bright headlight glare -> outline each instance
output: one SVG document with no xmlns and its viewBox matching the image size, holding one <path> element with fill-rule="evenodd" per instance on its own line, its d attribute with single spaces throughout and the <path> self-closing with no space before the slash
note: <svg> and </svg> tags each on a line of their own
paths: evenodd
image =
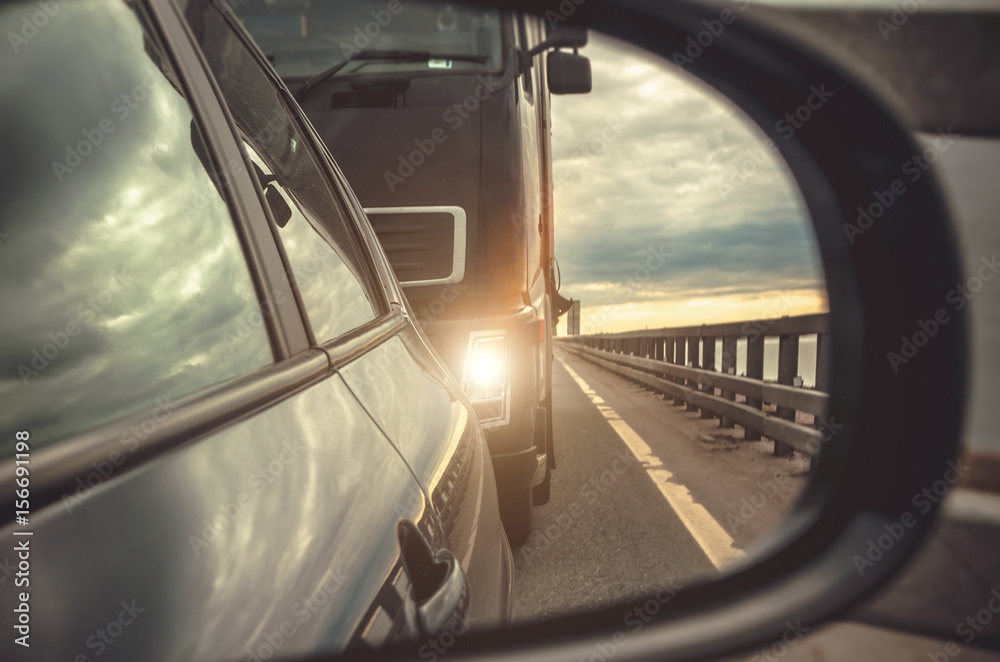
<svg viewBox="0 0 1000 662">
<path fill-rule="evenodd" d="M 465 388 L 468 396 L 473 403 L 503 398 L 506 390 L 509 355 L 507 337 L 499 337 L 482 337 L 474 339 L 467 364 Z"/>
</svg>

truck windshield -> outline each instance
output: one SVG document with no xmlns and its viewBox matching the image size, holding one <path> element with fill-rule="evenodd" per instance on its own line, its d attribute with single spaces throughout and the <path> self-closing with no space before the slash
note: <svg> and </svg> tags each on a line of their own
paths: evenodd
<svg viewBox="0 0 1000 662">
<path fill-rule="evenodd" d="M 231 6 L 281 77 L 310 77 L 346 62 L 339 75 L 358 73 L 418 73 L 441 74 L 498 69 L 502 66 L 501 24 L 499 11 L 458 5 L 405 0 L 230 0 Z M 438 58 L 385 59 L 356 57 L 362 51 L 421 51 L 446 56 Z"/>
</svg>

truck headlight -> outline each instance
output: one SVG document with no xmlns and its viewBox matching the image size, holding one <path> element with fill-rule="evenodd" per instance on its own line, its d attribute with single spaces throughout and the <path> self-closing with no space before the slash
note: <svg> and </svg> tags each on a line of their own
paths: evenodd
<svg viewBox="0 0 1000 662">
<path fill-rule="evenodd" d="M 509 385 L 510 351 L 510 337 L 505 334 L 492 332 L 483 334 L 474 334 L 470 337 L 469 348 L 464 371 L 463 384 L 466 394 L 483 423 L 506 420 Z"/>
</svg>

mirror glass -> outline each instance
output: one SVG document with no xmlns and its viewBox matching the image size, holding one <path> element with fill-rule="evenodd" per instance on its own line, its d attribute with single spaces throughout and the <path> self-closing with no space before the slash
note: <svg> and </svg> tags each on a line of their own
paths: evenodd
<svg viewBox="0 0 1000 662">
<path fill-rule="evenodd" d="M 822 112 L 823 96 L 809 97 L 772 127 L 759 128 L 733 104 L 671 63 L 592 31 L 585 46 L 528 53 L 564 21 L 566 16 L 522 17 L 479 6 L 357 1 L 339 3 L 239 4 L 234 9 L 311 118 L 360 200 L 429 339 L 467 391 L 493 451 L 503 518 L 514 556 L 513 618 L 525 622 L 671 592 L 737 569 L 780 535 L 832 428 L 825 419 L 830 344 L 826 287 L 810 217 L 779 149 L 809 117 Z M 535 446 L 548 450 L 544 481 L 528 493 L 514 491 L 496 456 L 513 421 L 525 420 L 519 406 L 523 374 L 543 375 L 529 390 L 544 395 L 539 408 L 531 400 Z M 522 338 L 485 320 L 503 305 L 530 305 L 541 320 L 542 345 L 517 363 Z M 592 92 L 554 95 L 549 91 L 582 92 L 581 85 L 552 85 L 559 71 L 544 69 L 552 51 L 591 66 Z M 492 313 L 476 308 L 489 299 Z"/>
<path fill-rule="evenodd" d="M 575 304 L 560 320 L 553 378 L 554 429 L 558 470 L 554 471 L 550 503 L 536 507 L 536 530 L 516 552 L 515 618 L 527 621 L 672 589 L 735 569 L 775 537 L 809 479 L 812 459 L 832 431 L 824 429 L 828 310 L 825 282 L 811 221 L 795 181 L 777 151 L 781 141 L 793 137 L 795 117 L 766 134 L 727 99 L 678 67 L 618 40 L 594 33 L 582 53 L 592 61 L 593 91 L 587 97 L 552 97 L 555 244 L 563 296 Z"/>
</svg>

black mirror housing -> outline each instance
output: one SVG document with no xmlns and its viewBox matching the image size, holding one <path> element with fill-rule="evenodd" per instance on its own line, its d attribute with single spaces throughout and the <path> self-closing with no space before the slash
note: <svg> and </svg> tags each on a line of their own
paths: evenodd
<svg viewBox="0 0 1000 662">
<path fill-rule="evenodd" d="M 528 56 L 532 57 L 547 50 L 562 48 L 572 48 L 577 49 L 585 46 L 588 42 L 588 29 L 575 26 L 564 25 L 552 31 L 546 39 L 541 43 L 537 45 L 528 52 Z"/>
<path fill-rule="evenodd" d="M 564 47 L 581 48 L 587 45 L 588 41 L 588 30 L 579 26 L 567 25 L 560 25 L 551 31 L 546 41 L 551 47 L 559 48 Z"/>
<path fill-rule="evenodd" d="M 552 51 L 547 56 L 548 83 L 551 94 L 582 94 L 592 92 L 592 76 L 590 60 L 586 57 L 563 51 Z"/>
<path fill-rule="evenodd" d="M 784 636 L 791 621 L 810 627 L 865 598 L 897 572 L 931 530 L 938 501 L 873 561 L 867 551 L 898 522 L 913 518 L 913 499 L 950 469 L 957 452 L 967 381 L 966 316 L 957 312 L 899 376 L 887 358 L 964 278 L 945 200 L 933 169 L 925 172 L 857 242 L 845 232 L 878 191 L 889 190 L 903 165 L 923 151 L 905 122 L 851 70 L 768 14 L 754 15 L 690 0 L 587 0 L 565 19 L 579 26 L 599 27 L 606 35 L 629 42 L 692 74 L 736 103 L 774 142 L 798 183 L 820 247 L 834 327 L 830 347 L 834 358 L 828 420 L 839 428 L 824 444 L 824 455 L 783 536 L 773 539 L 757 560 L 734 573 L 679 590 L 668 602 L 654 600 L 658 613 L 622 640 L 623 604 L 536 624 L 515 625 L 510 630 L 472 634 L 448 650 L 452 660 L 492 659 L 509 661 L 590 658 L 610 647 L 616 662 L 671 659 L 692 660 L 732 654 Z M 781 118 L 815 94 L 818 84 L 837 95 L 789 138 L 777 132 Z M 565 94 L 582 69 L 571 72 L 573 54 L 552 52 L 548 61 L 551 92 Z M 475 4 L 542 14 L 536 2 L 526 0 L 467 0 Z"/>
</svg>

